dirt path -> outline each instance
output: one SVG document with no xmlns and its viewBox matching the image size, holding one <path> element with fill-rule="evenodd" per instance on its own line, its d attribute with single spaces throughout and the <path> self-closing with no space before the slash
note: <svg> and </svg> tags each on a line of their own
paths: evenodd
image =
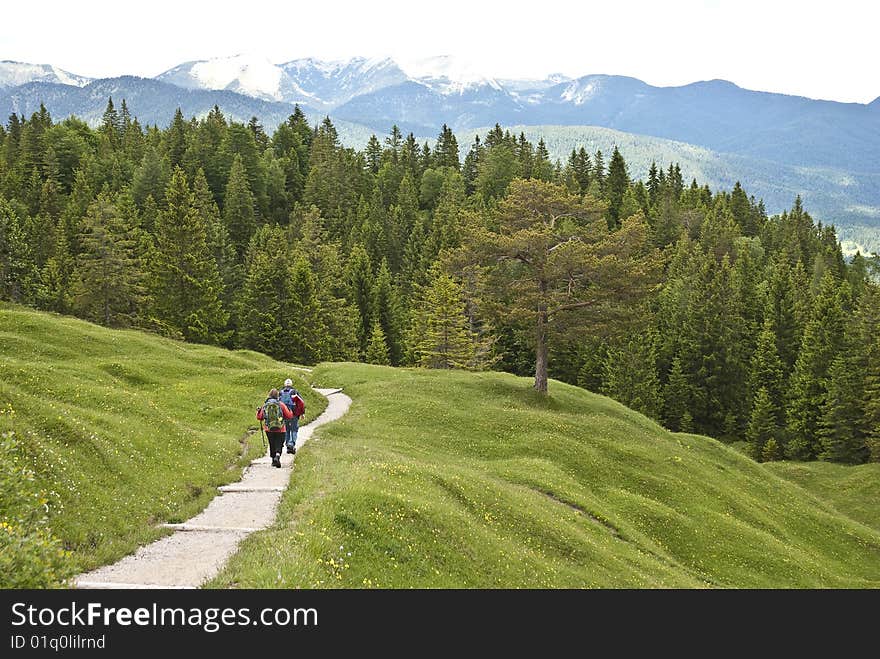
<svg viewBox="0 0 880 659">
<path fill-rule="evenodd" d="M 236 483 L 220 487 L 221 494 L 215 497 L 201 513 L 181 524 L 167 524 L 162 526 L 177 529 L 175 533 L 140 548 L 134 553 L 117 562 L 80 575 L 75 582 L 76 588 L 176 588 L 196 588 L 217 574 L 247 534 L 274 524 L 277 506 L 288 484 L 293 468 L 295 455 L 284 453 L 282 457 L 282 469 L 273 468 L 268 455 L 255 459 L 245 470 L 241 480 Z M 315 389 L 328 398 L 328 406 L 318 418 L 298 430 L 297 450 L 310 438 L 315 428 L 340 418 L 348 411 L 352 399 L 336 389 Z"/>
</svg>

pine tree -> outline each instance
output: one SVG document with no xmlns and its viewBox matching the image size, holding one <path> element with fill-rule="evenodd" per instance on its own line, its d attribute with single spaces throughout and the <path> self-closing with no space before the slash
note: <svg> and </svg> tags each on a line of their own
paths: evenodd
<svg viewBox="0 0 880 659">
<path fill-rule="evenodd" d="M 766 462 L 781 460 L 783 457 L 783 451 L 776 439 L 772 437 L 766 441 L 762 450 L 761 461 Z"/>
<path fill-rule="evenodd" d="M 155 148 L 147 147 L 142 160 L 133 175 L 131 187 L 134 198 L 139 207 L 143 210 L 147 197 L 152 196 L 154 202 L 161 205 L 164 201 L 164 193 L 170 179 L 171 168 L 167 159 L 161 157 Z"/>
<path fill-rule="evenodd" d="M 389 242 L 390 224 L 388 220 L 387 212 L 382 200 L 382 195 L 378 185 L 375 185 L 369 203 L 364 207 L 365 215 L 360 228 L 360 239 L 363 243 L 372 263 L 379 263 L 386 259 L 389 252 Z"/>
<path fill-rule="evenodd" d="M 402 148 L 402 134 L 398 126 L 396 124 L 392 126 L 390 134 L 385 140 L 390 158 L 393 163 L 397 164 Z"/>
<path fill-rule="evenodd" d="M 693 418 L 689 408 L 693 399 L 693 392 L 688 378 L 683 369 L 682 360 L 678 356 L 673 360 L 667 383 L 663 390 L 664 400 L 664 414 L 670 429 L 689 433 L 693 428 Z"/>
<path fill-rule="evenodd" d="M 203 171 L 200 167 L 196 173 L 192 186 L 193 198 L 193 208 L 199 219 L 199 223 L 204 229 L 206 244 L 215 261 L 223 285 L 221 300 L 226 309 L 232 309 L 234 293 L 243 280 L 242 266 L 238 264 L 235 248 L 229 237 L 227 228 L 221 219 L 219 210 L 210 189 Z"/>
<path fill-rule="evenodd" d="M 758 235 L 758 228 L 751 204 L 739 181 L 737 181 L 731 193 L 730 204 L 730 208 L 732 215 L 742 234 L 750 237 Z"/>
<path fill-rule="evenodd" d="M 544 139 L 540 138 L 537 145 L 532 165 L 531 177 L 540 180 L 551 182 L 554 178 L 554 172 L 552 163 Z"/>
<path fill-rule="evenodd" d="M 463 164 L 462 173 L 465 184 L 466 194 L 471 196 L 476 190 L 479 166 L 483 151 L 483 147 L 480 141 L 479 135 L 475 135 L 474 142 L 466 156 Z"/>
<path fill-rule="evenodd" d="M 451 129 L 444 123 L 439 134 L 433 156 L 434 165 L 437 167 L 447 167 L 459 171 L 461 167 L 459 157 L 459 150 L 457 140 Z"/>
<path fill-rule="evenodd" d="M 829 399 L 833 391 L 840 399 L 834 416 L 841 417 L 843 409 L 855 399 L 855 408 L 849 407 L 851 430 L 853 434 L 863 434 L 865 446 L 861 451 L 861 458 L 876 460 L 880 455 L 877 440 L 880 436 L 880 392 L 877 387 L 880 382 L 880 288 L 875 284 L 866 282 L 853 314 L 847 326 L 846 344 L 841 357 L 846 360 L 846 372 L 839 373 L 837 383 L 833 377 L 829 390 Z M 857 437 L 850 437 L 849 442 L 858 442 Z"/>
<path fill-rule="evenodd" d="M 868 448 L 865 443 L 864 420 L 862 406 L 864 394 L 863 386 L 864 382 L 862 373 L 856 370 L 846 355 L 838 355 L 834 360 L 829 371 L 827 393 L 821 407 L 817 433 L 820 447 L 818 458 L 822 460 L 854 464 L 863 463 L 868 456 Z"/>
<path fill-rule="evenodd" d="M 870 278 L 868 271 L 867 261 L 861 253 L 857 250 L 846 269 L 846 277 L 852 291 L 853 300 L 857 302 L 869 284 Z"/>
<path fill-rule="evenodd" d="M 615 145 L 609 165 L 606 185 L 609 204 L 608 209 L 608 225 L 611 230 L 616 229 L 622 220 L 621 211 L 624 196 L 629 186 L 629 177 L 625 161 Z"/>
<path fill-rule="evenodd" d="M 254 197 L 249 186 L 246 172 L 241 157 L 236 155 L 234 159 L 226 187 L 222 217 L 231 241 L 236 251 L 238 261 L 242 260 L 249 241 L 256 228 L 255 205 Z"/>
<path fill-rule="evenodd" d="M 102 118 L 101 131 L 107 138 L 113 148 L 117 146 L 121 137 L 120 133 L 122 128 L 119 116 L 115 109 L 111 95 L 108 99 L 108 102 Z"/>
<path fill-rule="evenodd" d="M 455 248 L 460 245 L 462 232 L 461 212 L 465 202 L 464 184 L 462 176 L 456 172 L 447 172 L 443 178 L 436 209 L 433 215 L 431 233 L 426 245 L 426 255 L 429 261 L 433 261 L 442 250 Z"/>
<path fill-rule="evenodd" d="M 135 315 L 141 306 L 145 291 L 140 261 L 137 257 L 137 237 L 132 228 L 125 225 L 107 190 L 104 190 L 90 207 L 83 224 L 83 231 L 80 241 L 83 249 L 77 258 L 72 290 L 73 298 L 73 311 L 81 317 L 112 327 L 130 326 L 137 321 Z"/>
<path fill-rule="evenodd" d="M 650 216 L 652 221 L 651 228 L 651 242 L 655 247 L 663 248 L 674 243 L 680 238 L 684 228 L 683 214 L 679 206 L 679 200 L 669 191 L 661 186 L 657 201 L 652 204 L 652 212 Z"/>
<path fill-rule="evenodd" d="M 301 254 L 295 261 L 289 271 L 289 289 L 286 293 L 285 302 L 291 321 L 288 333 L 287 346 L 289 353 L 285 358 L 298 363 L 312 364 L 331 357 L 328 339 L 328 330 L 325 320 L 325 312 L 321 303 L 317 279 L 307 259 Z"/>
<path fill-rule="evenodd" d="M 414 362 L 423 367 L 444 369 L 469 367 L 474 357 L 474 339 L 469 333 L 462 287 L 448 275 L 435 271 L 430 285 L 424 291 L 419 305 L 413 317 L 413 322 L 409 336 L 409 342 Z"/>
<path fill-rule="evenodd" d="M 348 299 L 358 311 L 359 317 L 357 327 L 357 332 L 361 355 L 365 355 L 367 349 L 373 322 L 374 291 L 373 293 L 374 277 L 370 257 L 362 245 L 356 243 L 349 256 L 345 276 L 348 289 Z"/>
<path fill-rule="evenodd" d="M 801 347 L 791 380 L 790 399 L 787 410 L 787 427 L 789 442 L 786 451 L 790 457 L 803 460 L 814 459 L 819 451 L 818 425 L 821 408 L 826 396 L 831 365 L 843 346 L 844 334 L 844 314 L 843 307 L 846 294 L 831 273 L 826 273 L 814 303 L 810 319 L 804 331 Z"/>
<path fill-rule="evenodd" d="M 398 295 L 387 261 L 383 259 L 375 280 L 374 291 L 374 300 L 372 316 L 374 324 L 378 323 L 383 333 L 383 339 L 387 348 L 389 363 L 393 365 L 398 365 L 402 363 L 404 350 L 402 332 L 403 319 Z"/>
<path fill-rule="evenodd" d="M 593 176 L 592 178 L 598 192 L 598 196 L 604 197 L 606 192 L 606 174 L 604 156 L 601 150 L 597 150 L 593 158 Z"/>
<path fill-rule="evenodd" d="M 256 116 L 252 116 L 247 125 L 248 129 L 252 134 L 256 145 L 260 152 L 265 151 L 269 145 L 269 139 L 258 119 Z"/>
<path fill-rule="evenodd" d="M 349 165 L 349 161 L 339 142 L 337 132 L 331 121 L 327 117 L 314 135 L 308 161 L 309 167 L 303 197 L 306 206 L 316 206 L 327 223 L 328 239 L 334 240 L 343 238 L 346 232 L 345 221 L 356 210 L 359 197 L 363 192 L 360 176 L 363 169 L 356 175 Z"/>
<path fill-rule="evenodd" d="M 656 353 L 652 336 L 631 339 L 620 347 L 608 350 L 603 367 L 603 382 L 602 393 L 651 418 L 658 419 L 662 408 L 661 389 L 656 366 Z"/>
<path fill-rule="evenodd" d="M 266 194 L 268 201 L 266 220 L 278 224 L 284 224 L 288 222 L 291 205 L 291 201 L 287 186 L 285 167 L 280 160 L 273 157 L 271 152 L 267 150 L 264 155 L 263 162 L 263 167 L 266 172 Z"/>
<path fill-rule="evenodd" d="M 151 260 L 151 278 L 150 285 L 154 315 L 160 323 L 179 333 L 187 340 L 203 343 L 222 343 L 228 316 L 221 303 L 222 283 L 213 254 L 209 249 L 199 213 L 196 209 L 184 172 L 178 168 L 173 174 L 166 193 L 166 210 L 160 213 L 156 221 L 156 247 Z"/>
<path fill-rule="evenodd" d="M 773 319 L 767 316 L 762 330 L 758 338 L 757 347 L 751 359 L 749 389 L 755 397 L 759 391 L 763 390 L 767 397 L 773 410 L 774 419 L 777 424 L 781 424 L 784 419 L 784 377 L 783 366 L 777 352 L 777 338 L 773 328 Z"/>
<path fill-rule="evenodd" d="M 38 274 L 34 264 L 30 247 L 23 234 L 17 214 L 10 203 L 0 196 L 0 300 L 28 303 L 32 303 L 38 293 Z"/>
<path fill-rule="evenodd" d="M 382 365 L 390 365 L 389 352 L 386 342 L 386 337 L 379 322 L 375 322 L 372 329 L 369 342 L 366 353 L 366 361 L 371 364 Z"/>
<path fill-rule="evenodd" d="M 476 190 L 486 202 L 491 199 L 500 199 L 504 197 L 511 182 L 522 174 L 521 169 L 521 164 L 512 148 L 505 142 L 484 150 L 481 156 L 476 183 Z"/>
<path fill-rule="evenodd" d="M 408 293 L 412 293 L 415 287 L 426 283 L 425 277 L 430 264 L 425 257 L 428 250 L 426 246 L 428 237 L 426 235 L 424 219 L 417 216 L 414 225 L 407 238 L 401 264 L 401 274 Z"/>
<path fill-rule="evenodd" d="M 879 362 L 875 362 L 866 377 L 865 390 L 865 406 L 866 444 L 869 450 L 869 459 L 873 462 L 880 462 L 880 370 L 877 366 Z"/>
<path fill-rule="evenodd" d="M 655 161 L 652 161 L 649 171 L 647 186 L 649 197 L 649 203 L 653 206 L 657 203 L 658 195 L 660 188 L 660 181 L 658 175 L 658 169 Z"/>
<path fill-rule="evenodd" d="M 784 377 L 786 382 L 794 366 L 798 353 L 802 331 L 797 313 L 791 269 L 783 260 L 774 263 L 769 277 L 764 316 L 776 339 L 776 348 L 781 364 Z"/>
<path fill-rule="evenodd" d="M 779 432 L 778 415 L 778 410 L 766 388 L 762 387 L 756 393 L 746 434 L 750 454 L 757 460 L 763 461 L 766 444 L 771 440 L 775 442 Z"/>
<path fill-rule="evenodd" d="M 848 338 L 847 351 L 851 369 L 860 375 L 859 387 L 861 391 L 860 409 L 863 415 L 859 426 L 865 434 L 865 440 L 869 454 L 868 458 L 873 461 L 880 461 L 880 287 L 873 283 L 867 284 L 859 299 L 855 315 L 847 329 Z"/>
<path fill-rule="evenodd" d="M 293 315 L 287 303 L 288 295 L 286 270 L 283 249 L 273 246 L 280 238 L 280 230 L 267 226 L 256 233 L 245 258 L 245 274 L 243 284 L 237 294 L 235 314 L 238 326 L 236 336 L 237 346 L 262 352 L 278 359 L 290 359 L 290 328 L 294 325 Z M 262 241 L 264 231 L 274 234 Z M 267 243 L 268 247 L 264 248 L 261 242 Z"/>
<path fill-rule="evenodd" d="M 171 168 L 185 165 L 183 159 L 187 148 L 188 125 L 179 106 L 176 110 L 170 126 L 164 135 L 165 149 L 169 162 Z"/>
<path fill-rule="evenodd" d="M 615 234 L 609 234 L 604 218 L 604 208 L 591 199 L 571 195 L 563 186 L 532 180 L 514 180 L 506 197 L 499 204 L 495 222 L 497 229 L 475 227 L 467 256 L 488 269 L 486 297 L 502 317 L 533 328 L 532 338 L 535 357 L 535 389 L 543 394 L 547 392 L 549 346 L 558 336 L 576 334 L 600 322 L 598 309 L 603 309 L 619 318 L 634 314 L 659 274 L 659 257 L 645 245 L 647 229 L 641 218 L 630 218 Z"/>
<path fill-rule="evenodd" d="M 234 168 L 236 159 L 240 159 L 244 177 L 247 182 L 249 190 L 253 197 L 255 217 L 264 218 L 269 216 L 268 173 L 262 155 L 263 153 L 258 146 L 253 132 L 243 124 L 232 122 L 226 129 L 220 148 L 220 156 L 223 171 L 227 173 L 227 188 Z M 223 204 L 224 210 L 227 203 L 224 195 Z"/>
<path fill-rule="evenodd" d="M 81 223 L 87 212 L 89 205 L 93 201 L 95 194 L 84 169 L 80 166 L 75 173 L 73 186 L 59 223 L 60 230 L 64 232 L 71 254 L 76 257 L 80 250 L 79 242 Z"/>
<path fill-rule="evenodd" d="M 372 134 L 369 139 L 365 151 L 365 156 L 368 169 L 373 175 L 378 174 L 382 158 L 382 147 L 378 139 L 375 134 Z"/>
<path fill-rule="evenodd" d="M 58 232 L 52 255 L 47 260 L 41 272 L 40 278 L 43 285 L 40 306 L 44 309 L 58 313 L 65 314 L 71 312 L 72 302 L 72 295 L 71 290 L 75 267 L 75 262 L 69 250 L 64 232 Z"/>
<path fill-rule="evenodd" d="M 403 257 L 409 237 L 415 226 L 419 213 L 419 206 L 418 195 L 413 178 L 408 171 L 401 181 L 397 194 L 397 203 L 390 228 L 389 243 L 389 265 L 393 273 L 399 273 L 403 264 Z"/>
</svg>

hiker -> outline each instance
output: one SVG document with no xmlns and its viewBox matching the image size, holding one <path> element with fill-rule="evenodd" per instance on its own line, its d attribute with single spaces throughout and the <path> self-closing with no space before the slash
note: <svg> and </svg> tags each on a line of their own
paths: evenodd
<svg viewBox="0 0 880 659">
<path fill-rule="evenodd" d="M 285 421 L 285 443 L 288 454 L 296 454 L 296 443 L 298 436 L 299 419 L 303 416 L 305 408 L 304 400 L 299 393 L 293 386 L 293 381 L 289 378 L 285 380 L 284 385 L 280 392 L 280 399 L 293 413 L 293 418 Z"/>
<path fill-rule="evenodd" d="M 285 438 L 285 420 L 294 418 L 292 410 L 285 405 L 279 398 L 279 391 L 273 388 L 269 393 L 265 403 L 257 409 L 257 419 L 263 422 L 263 427 L 268 439 L 270 456 L 274 467 L 281 467 L 280 458 Z"/>
</svg>

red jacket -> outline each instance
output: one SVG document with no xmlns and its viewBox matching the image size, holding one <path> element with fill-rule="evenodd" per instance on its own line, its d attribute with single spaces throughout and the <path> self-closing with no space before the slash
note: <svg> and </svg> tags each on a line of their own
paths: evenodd
<svg viewBox="0 0 880 659">
<path fill-rule="evenodd" d="M 293 412 L 283 403 L 279 401 L 281 408 L 282 414 L 284 419 L 290 419 L 294 418 Z M 262 406 L 257 410 L 256 418 L 262 422 L 264 413 Z M 263 426 L 265 432 L 279 432 L 277 431 L 270 431 L 268 427 L 264 423 Z"/>
</svg>

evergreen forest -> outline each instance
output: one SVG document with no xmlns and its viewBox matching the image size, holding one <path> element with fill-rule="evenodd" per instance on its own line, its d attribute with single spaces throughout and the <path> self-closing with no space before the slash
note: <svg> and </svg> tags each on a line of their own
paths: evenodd
<svg viewBox="0 0 880 659">
<path fill-rule="evenodd" d="M 358 361 L 396 366 L 502 371 L 535 377 L 535 389 L 547 394 L 554 378 L 610 396 L 671 429 L 742 443 L 756 460 L 824 460 L 851 464 L 880 460 L 880 294 L 877 256 L 844 258 L 834 227 L 815 221 L 797 197 L 788 211 L 772 216 L 738 184 L 731 190 L 715 190 L 685 177 L 676 163 L 654 164 L 646 180 L 633 180 L 622 153 L 573 149 L 566 160 L 553 162 L 542 139 L 535 144 L 498 126 L 465 145 L 445 125 L 432 145 L 392 128 L 387 136 L 371 138 L 362 150 L 343 147 L 330 118 L 311 126 L 299 108 L 270 135 L 255 116 L 246 124 L 228 120 L 218 106 L 204 117 L 186 119 L 179 109 L 167 127 L 142 126 L 125 103 L 109 99 L 101 123 L 94 128 L 74 117 L 56 123 L 44 107 L 28 118 L 13 114 L 0 129 L 0 299 L 120 328 L 134 328 L 189 342 L 258 351 L 287 362 Z"/>
</svg>

